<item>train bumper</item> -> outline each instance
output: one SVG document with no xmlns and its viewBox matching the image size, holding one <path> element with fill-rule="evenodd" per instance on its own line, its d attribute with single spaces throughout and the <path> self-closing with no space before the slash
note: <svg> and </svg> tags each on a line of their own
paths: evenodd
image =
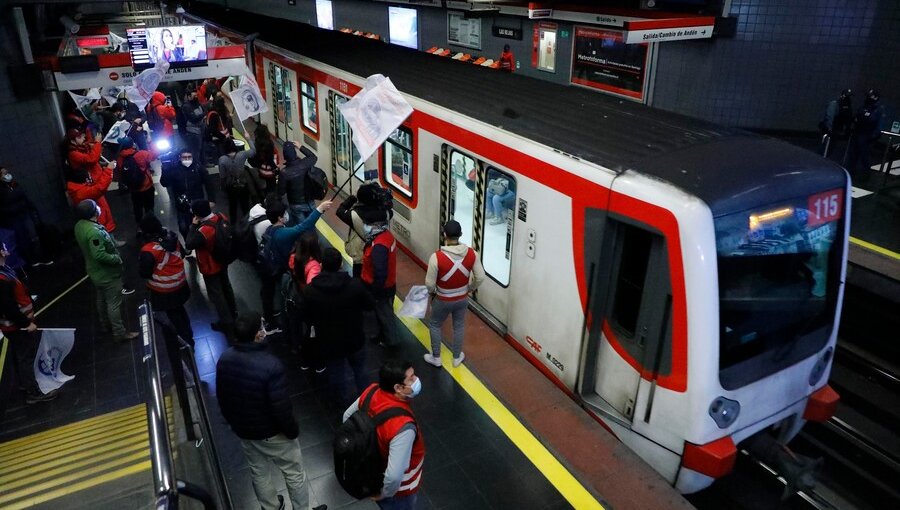
<svg viewBox="0 0 900 510">
<path fill-rule="evenodd" d="M 838 401 L 840 400 L 839 394 L 828 385 L 826 385 L 809 396 L 806 407 L 803 414 L 805 420 L 817 422 L 824 422 L 830 419 L 835 413 Z"/>
</svg>

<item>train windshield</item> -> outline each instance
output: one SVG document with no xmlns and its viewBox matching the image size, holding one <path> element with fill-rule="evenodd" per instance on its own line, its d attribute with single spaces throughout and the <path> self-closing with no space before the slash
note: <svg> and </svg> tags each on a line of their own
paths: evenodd
<svg viewBox="0 0 900 510">
<path fill-rule="evenodd" d="M 843 189 L 838 189 L 715 219 L 720 300 L 720 381 L 725 389 L 736 389 L 789 366 L 821 349 L 827 341 L 833 328 L 840 279 L 843 224 Z"/>
</svg>

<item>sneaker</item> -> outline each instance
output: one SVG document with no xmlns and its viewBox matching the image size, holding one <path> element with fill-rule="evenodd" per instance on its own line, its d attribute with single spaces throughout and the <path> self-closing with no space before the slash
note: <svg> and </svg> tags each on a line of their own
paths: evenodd
<svg viewBox="0 0 900 510">
<path fill-rule="evenodd" d="M 459 356 L 454 358 L 452 363 L 454 367 L 458 367 L 464 361 L 465 357 L 465 353 L 461 352 Z"/>
<path fill-rule="evenodd" d="M 41 393 L 31 393 L 27 394 L 25 400 L 26 404 L 32 404 L 36 403 L 49 401 L 53 400 L 58 397 L 59 393 L 59 389 L 55 389 L 45 394 Z"/>
<path fill-rule="evenodd" d="M 115 243 L 118 248 L 124 247 L 127 244 L 126 241 L 122 240 L 117 240 Z"/>
<path fill-rule="evenodd" d="M 489 221 L 489 224 L 493 225 L 497 225 L 503 223 L 505 221 L 502 217 L 498 216 L 497 216 L 495 217 Z"/>
<path fill-rule="evenodd" d="M 428 363 L 436 367 L 440 367 L 442 366 L 442 362 L 440 358 L 441 357 L 436 357 L 429 353 L 424 354 L 424 360 Z"/>
<path fill-rule="evenodd" d="M 131 341 L 139 336 L 139 332 L 126 332 L 124 335 L 115 337 L 114 341 L 123 343 Z"/>
<path fill-rule="evenodd" d="M 320 374 L 324 372 L 325 372 L 326 368 L 324 367 L 319 368 L 315 369 L 315 373 Z"/>
<path fill-rule="evenodd" d="M 129 286 L 123 286 L 121 293 L 123 295 L 130 295 L 134 293 L 135 289 Z"/>
<path fill-rule="evenodd" d="M 307 365 L 301 364 L 300 367 L 301 371 L 308 371 L 310 367 Z"/>
</svg>

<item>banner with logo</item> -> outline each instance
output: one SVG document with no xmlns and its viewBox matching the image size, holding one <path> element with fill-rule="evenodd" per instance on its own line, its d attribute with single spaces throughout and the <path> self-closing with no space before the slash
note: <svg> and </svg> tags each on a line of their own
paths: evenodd
<svg viewBox="0 0 900 510">
<path fill-rule="evenodd" d="M 61 370 L 61 364 L 73 347 L 75 329 L 38 329 L 41 333 L 41 341 L 34 362 L 34 375 L 41 392 L 45 394 L 57 389 L 75 377 L 64 374 Z"/>
<path fill-rule="evenodd" d="M 596 89 L 642 102 L 646 101 L 647 80 L 650 52 L 649 44 L 625 44 L 623 32 L 618 30 L 607 30 L 575 26 L 571 83 Z"/>
<path fill-rule="evenodd" d="M 118 143 L 118 139 L 126 136 L 131 128 L 131 123 L 127 120 L 119 120 L 111 127 L 103 141 L 103 143 Z"/>
<path fill-rule="evenodd" d="M 87 107 L 94 101 L 101 99 L 100 88 L 92 88 L 87 90 L 86 95 L 82 95 L 76 94 L 70 91 L 68 92 L 76 106 L 80 111 L 85 112 Z"/>
<path fill-rule="evenodd" d="M 389 79 L 380 74 L 376 74 L 367 78 L 364 88 L 348 101 L 338 106 L 342 114 L 353 130 L 352 140 L 358 151 L 361 159 L 365 160 L 379 148 L 393 131 L 412 113 L 413 109 L 403 97 Z"/>
<path fill-rule="evenodd" d="M 257 83 L 253 77 L 249 75 L 242 75 L 240 79 L 238 87 L 229 92 L 235 111 L 241 121 L 245 120 L 249 117 L 268 111 L 268 107 L 266 102 L 262 95 Z"/>
<path fill-rule="evenodd" d="M 126 87 L 126 95 L 131 102 L 138 106 L 139 109 L 143 110 L 149 102 L 152 95 L 156 90 L 171 65 L 163 59 L 159 59 L 156 63 L 154 67 L 143 71 L 133 78 L 131 86 Z"/>
</svg>

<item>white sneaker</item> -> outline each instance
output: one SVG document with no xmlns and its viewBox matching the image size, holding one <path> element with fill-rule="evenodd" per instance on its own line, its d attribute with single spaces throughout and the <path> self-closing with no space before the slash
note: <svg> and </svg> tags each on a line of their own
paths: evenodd
<svg viewBox="0 0 900 510">
<path fill-rule="evenodd" d="M 424 360 L 428 363 L 436 367 L 440 367 L 442 366 L 442 362 L 440 358 L 438 357 L 434 357 L 432 354 L 428 353 L 424 355 Z"/>
<path fill-rule="evenodd" d="M 453 358 L 453 367 L 458 367 L 464 361 L 465 357 L 465 353 L 461 352 L 459 356 L 460 357 L 457 357 Z"/>
</svg>

